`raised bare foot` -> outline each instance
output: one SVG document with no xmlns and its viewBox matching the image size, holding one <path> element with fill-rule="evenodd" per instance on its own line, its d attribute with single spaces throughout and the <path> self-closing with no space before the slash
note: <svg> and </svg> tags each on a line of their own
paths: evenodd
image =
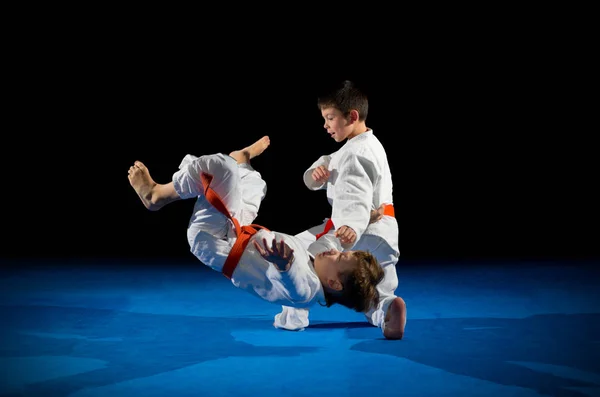
<svg viewBox="0 0 600 397">
<path fill-rule="evenodd" d="M 383 334 L 386 339 L 402 339 L 403 337 L 407 316 L 406 304 L 402 298 L 396 297 L 389 307 L 385 319 L 385 326 Z"/>
<path fill-rule="evenodd" d="M 150 210 L 156 210 L 152 203 L 152 193 L 154 188 L 157 184 L 151 177 L 147 168 L 141 161 L 135 161 L 128 171 L 128 178 L 130 183 L 146 208 Z"/>
<path fill-rule="evenodd" d="M 263 153 L 270 144 L 270 140 L 269 136 L 264 136 L 258 140 L 251 145 L 245 148 L 246 149 L 243 150 L 248 152 L 251 159 Z"/>
<path fill-rule="evenodd" d="M 264 136 L 249 146 L 243 149 L 234 151 L 229 154 L 232 157 L 239 163 L 243 163 L 248 162 L 253 158 L 263 153 L 270 144 L 270 139 L 268 136 Z"/>
</svg>

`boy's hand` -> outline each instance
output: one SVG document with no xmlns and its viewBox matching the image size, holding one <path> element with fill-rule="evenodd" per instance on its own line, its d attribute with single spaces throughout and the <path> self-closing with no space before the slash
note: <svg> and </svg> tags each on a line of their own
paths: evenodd
<svg viewBox="0 0 600 397">
<path fill-rule="evenodd" d="M 356 232 L 351 228 L 347 226 L 342 226 L 335 231 L 335 235 L 340 241 L 343 247 L 346 248 L 351 247 L 355 243 L 356 239 Z"/>
<path fill-rule="evenodd" d="M 312 173 L 312 177 L 314 181 L 321 183 L 325 183 L 328 179 L 330 175 L 329 171 L 326 167 L 321 165 L 314 169 Z"/>
<path fill-rule="evenodd" d="M 294 260 L 293 249 L 286 244 L 283 239 L 278 243 L 274 237 L 270 245 L 268 244 L 266 239 L 262 238 L 262 246 L 256 240 L 253 240 L 253 244 L 262 257 L 273 264 L 279 271 L 283 272 L 289 270 L 292 262 Z"/>
<path fill-rule="evenodd" d="M 382 204 L 379 208 L 375 210 L 371 210 L 370 219 L 370 220 L 369 224 L 374 223 L 378 221 L 384 216 L 384 212 L 385 204 Z"/>
</svg>

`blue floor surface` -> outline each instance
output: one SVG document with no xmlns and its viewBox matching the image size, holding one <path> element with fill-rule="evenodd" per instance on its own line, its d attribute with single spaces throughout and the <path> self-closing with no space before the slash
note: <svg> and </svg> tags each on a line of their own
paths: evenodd
<svg viewBox="0 0 600 397">
<path fill-rule="evenodd" d="M 600 281 L 593 267 L 566 263 L 454 264 L 398 265 L 400 284 L 396 293 L 407 301 L 409 317 L 403 341 L 384 340 L 380 330 L 369 325 L 362 315 L 341 307 L 317 307 L 311 311 L 311 326 L 301 333 L 273 329 L 272 320 L 279 308 L 233 287 L 223 276 L 204 267 L 175 265 L 168 263 L 147 265 L 113 261 L 108 264 L 48 263 L 3 269 L 0 278 L 0 397 L 25 396 L 112 397 L 123 396 L 258 396 L 502 396 L 506 397 L 555 396 L 584 397 L 600 395 Z"/>
</svg>

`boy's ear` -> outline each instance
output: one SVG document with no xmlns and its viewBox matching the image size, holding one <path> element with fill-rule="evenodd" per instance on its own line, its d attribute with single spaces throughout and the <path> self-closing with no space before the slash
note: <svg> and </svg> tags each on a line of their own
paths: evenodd
<svg viewBox="0 0 600 397">
<path fill-rule="evenodd" d="M 328 279 L 327 282 L 329 287 L 334 290 L 337 291 L 341 291 L 343 288 L 341 281 L 338 279 Z"/>
<path fill-rule="evenodd" d="M 358 121 L 359 119 L 359 113 L 356 109 L 352 109 L 350 112 L 349 119 L 350 117 L 350 123 L 353 123 Z"/>
</svg>

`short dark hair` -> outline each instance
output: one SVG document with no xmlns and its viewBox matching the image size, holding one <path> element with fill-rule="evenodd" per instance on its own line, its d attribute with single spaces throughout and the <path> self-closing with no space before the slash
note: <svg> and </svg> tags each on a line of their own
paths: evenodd
<svg viewBox="0 0 600 397">
<path fill-rule="evenodd" d="M 365 121 L 368 115 L 368 99 L 366 94 L 356 84 L 349 80 L 344 80 L 342 83 L 330 89 L 322 95 L 318 97 L 317 103 L 320 110 L 332 107 L 341 111 L 346 118 L 349 114 L 352 109 L 359 111 L 359 121 Z"/>
</svg>

